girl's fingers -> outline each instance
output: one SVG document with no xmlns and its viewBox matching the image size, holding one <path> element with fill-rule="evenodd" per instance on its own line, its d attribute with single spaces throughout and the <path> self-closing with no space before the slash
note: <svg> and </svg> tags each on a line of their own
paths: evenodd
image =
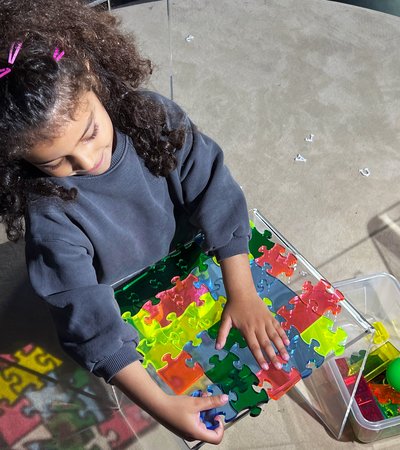
<svg viewBox="0 0 400 450">
<path fill-rule="evenodd" d="M 281 369 L 282 365 L 278 359 L 274 348 L 270 339 L 271 337 L 272 336 L 266 334 L 264 338 L 263 336 L 260 340 L 262 339 L 262 349 L 265 354 L 266 354 L 270 361 L 277 369 Z M 279 335 L 275 334 L 277 335 L 273 335 L 272 338 L 277 338 L 275 337 Z"/>
<path fill-rule="evenodd" d="M 213 430 L 208 430 L 205 426 L 200 430 L 198 439 L 212 444 L 219 444 L 222 440 L 224 433 L 224 427 L 221 419 L 218 415 L 217 417 L 216 415 L 215 420 L 219 422 L 219 426 Z"/>
<path fill-rule="evenodd" d="M 232 322 L 228 315 L 225 319 L 223 316 L 221 323 L 218 333 L 216 343 L 216 349 L 219 350 L 223 348 L 226 342 L 227 337 L 232 326 Z"/>
<path fill-rule="evenodd" d="M 244 336 L 246 337 L 245 338 L 249 348 L 260 367 L 265 370 L 268 370 L 269 366 L 269 365 L 266 360 L 262 350 L 259 343 L 259 339 L 254 335 L 249 337 Z M 265 338 L 267 339 L 267 335 Z"/>
<path fill-rule="evenodd" d="M 278 336 L 276 340 L 274 341 L 273 341 L 278 351 L 284 360 L 287 361 L 289 360 L 289 355 L 286 349 L 285 344 L 286 346 L 290 344 L 290 342 L 285 332 L 279 324 L 277 322 L 277 324 L 275 329 Z"/>
</svg>

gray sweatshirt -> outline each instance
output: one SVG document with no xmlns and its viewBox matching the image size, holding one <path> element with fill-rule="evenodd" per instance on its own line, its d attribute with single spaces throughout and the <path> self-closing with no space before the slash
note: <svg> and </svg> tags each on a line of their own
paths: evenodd
<svg viewBox="0 0 400 450">
<path fill-rule="evenodd" d="M 183 120 L 186 132 L 184 146 L 177 153 L 177 168 L 166 177 L 157 177 L 151 174 L 137 154 L 130 138 L 116 130 L 116 143 L 110 167 L 104 174 L 51 178 L 54 183 L 79 190 L 74 201 L 63 201 L 57 198 L 39 198 L 30 202 L 26 216 L 26 259 L 31 282 L 36 292 L 47 302 L 55 322 L 61 344 L 66 352 L 87 369 L 109 381 L 121 369 L 142 356 L 136 352 L 138 337 L 133 327 L 122 320 L 111 285 L 157 261 L 168 254 L 176 242 L 189 240 L 198 230 L 204 233 L 203 250 L 221 259 L 248 251 L 249 227 L 246 202 L 241 189 L 231 176 L 223 161 L 223 154 L 219 146 L 208 137 L 199 132 L 177 105 L 163 97 L 156 95 L 167 111 L 169 125 L 173 127 Z"/>
</svg>

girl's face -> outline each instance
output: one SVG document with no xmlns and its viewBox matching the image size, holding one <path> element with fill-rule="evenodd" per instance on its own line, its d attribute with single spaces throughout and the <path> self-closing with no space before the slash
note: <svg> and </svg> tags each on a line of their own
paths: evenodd
<svg viewBox="0 0 400 450">
<path fill-rule="evenodd" d="M 107 171 L 110 166 L 113 147 L 114 132 L 110 117 L 97 97 L 92 91 L 88 91 L 82 96 L 80 104 L 75 114 L 74 120 L 65 123 L 60 135 L 51 141 L 45 141 L 34 146 L 24 159 L 46 174 L 56 177 L 63 177 L 77 175 L 99 175 Z"/>
</svg>

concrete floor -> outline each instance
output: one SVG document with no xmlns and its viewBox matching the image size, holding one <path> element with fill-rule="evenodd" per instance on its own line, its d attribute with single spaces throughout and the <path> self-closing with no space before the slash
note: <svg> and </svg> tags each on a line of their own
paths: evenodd
<svg viewBox="0 0 400 450">
<path fill-rule="evenodd" d="M 198 126 L 217 141 L 225 151 L 227 164 L 244 189 L 250 207 L 257 207 L 305 257 L 330 281 L 351 278 L 361 274 L 389 272 L 400 278 L 399 194 L 400 164 L 398 145 L 400 138 L 400 18 L 324 0 L 176 0 L 170 2 L 169 20 L 165 1 L 149 2 L 117 9 L 125 27 L 136 34 L 142 50 L 157 66 L 150 88 L 169 96 L 172 77 L 174 99 L 187 110 Z M 257 419 L 246 417 L 227 430 L 221 449 L 345 449 L 349 448 L 394 449 L 400 446 L 400 437 L 369 444 L 357 443 L 351 428 L 347 427 L 341 441 L 337 441 L 304 403 L 293 396 L 285 396 L 277 402 L 271 402 Z M 21 312 L 31 294 L 24 270 L 22 245 L 1 244 L 0 248 L 1 282 L 0 317 L 1 335 L 0 354 L 11 353 L 27 339 L 38 344 L 50 342 L 51 353 L 61 357 L 47 313 L 37 299 L 21 317 Z M 179 443 L 158 425 L 136 439 L 121 448 L 179 448 Z M 34 325 L 28 317 L 37 317 L 46 327 Z M 307 162 L 295 162 L 297 153 L 305 157 Z M 371 176 L 362 176 L 358 170 L 368 168 Z M 312 143 L 304 140 L 309 134 L 315 135 Z"/>
</svg>

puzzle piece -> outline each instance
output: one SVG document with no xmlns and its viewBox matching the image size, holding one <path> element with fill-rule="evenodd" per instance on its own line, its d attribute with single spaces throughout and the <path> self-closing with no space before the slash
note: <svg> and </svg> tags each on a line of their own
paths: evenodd
<svg viewBox="0 0 400 450">
<path fill-rule="evenodd" d="M 149 267 L 141 273 L 137 275 L 129 282 L 120 288 L 116 289 L 114 294 L 122 313 L 129 311 L 134 315 L 139 311 L 145 302 L 154 297 L 157 292 L 166 290 L 172 287 L 171 283 L 171 279 L 178 274 L 183 278 L 187 277 L 194 267 L 204 267 L 204 260 L 208 259 L 208 256 L 204 254 L 198 244 L 193 242 L 183 245 L 177 245 L 175 250 L 157 263 Z"/>
<path fill-rule="evenodd" d="M 307 344 L 311 344 L 312 339 L 315 339 L 320 345 L 314 348 L 315 352 L 325 357 L 333 351 L 337 357 L 344 352 L 345 347 L 344 347 L 347 337 L 347 333 L 340 327 L 333 331 L 334 322 L 330 319 L 324 316 L 320 316 L 316 322 L 300 333 L 302 338 Z"/>
<path fill-rule="evenodd" d="M 163 356 L 167 354 L 171 354 L 172 358 L 178 356 L 181 350 L 174 345 L 173 342 L 168 341 L 164 342 L 155 338 L 151 340 L 141 340 L 138 345 L 136 349 L 139 352 L 144 356 L 142 364 L 145 369 L 150 362 L 154 368 L 158 370 L 166 366 L 167 362 L 163 360 Z M 158 337 L 160 338 L 160 334 Z"/>
<path fill-rule="evenodd" d="M 201 339 L 201 344 L 195 347 L 192 342 L 188 342 L 184 347 L 184 350 L 189 354 L 190 358 L 186 360 L 186 364 L 190 367 L 192 367 L 195 361 L 200 364 L 204 371 L 205 372 L 211 369 L 214 366 L 208 361 L 211 357 L 217 354 L 220 360 L 224 359 L 228 353 L 228 352 L 223 349 L 219 350 L 215 350 L 215 345 L 216 341 L 210 337 L 207 331 L 203 331 L 196 336 Z"/>
<path fill-rule="evenodd" d="M 142 309 L 134 316 L 132 316 L 130 311 L 125 311 L 122 315 L 123 320 L 135 327 L 138 332 L 140 339 L 149 339 L 153 338 L 161 327 L 160 323 L 154 320 L 149 323 L 146 319 L 149 315 L 148 311 Z"/>
<path fill-rule="evenodd" d="M 242 392 L 245 392 L 249 386 L 256 384 L 258 380 L 255 374 L 246 366 L 244 364 L 240 370 L 235 367 L 234 364 L 239 359 L 233 353 L 229 353 L 221 362 L 216 355 L 210 358 L 210 363 L 214 364 L 214 368 L 206 372 L 206 376 L 215 384 L 218 384 L 224 393 L 229 394 L 229 392 L 235 388 Z"/>
<path fill-rule="evenodd" d="M 254 223 L 250 222 L 251 226 L 251 238 L 249 242 L 249 250 L 251 255 L 255 258 L 261 256 L 259 249 L 263 244 L 269 251 L 276 243 L 271 240 L 272 234 L 269 230 L 265 230 L 261 234 L 255 226 Z"/>
<path fill-rule="evenodd" d="M 143 305 L 143 309 L 147 310 L 151 314 L 145 321 L 157 320 L 161 325 L 163 327 L 169 324 L 167 317 L 169 313 L 174 312 L 177 318 L 178 317 L 183 314 L 187 307 L 194 302 L 196 306 L 200 306 L 204 303 L 199 297 L 209 291 L 206 286 L 201 286 L 197 287 L 193 284 L 199 280 L 192 274 L 190 274 L 183 280 L 181 280 L 178 275 L 172 278 L 171 283 L 175 285 L 173 288 L 156 294 L 156 297 L 161 301 L 156 305 L 148 302 Z"/>
<path fill-rule="evenodd" d="M 266 297 L 271 300 L 272 304 L 270 309 L 275 312 L 284 305 L 289 305 L 289 301 L 298 295 L 282 282 L 282 281 L 266 272 L 266 268 L 271 266 L 259 266 L 254 260 L 250 262 L 250 266 L 254 284 L 258 294 L 262 298 Z"/>
<path fill-rule="evenodd" d="M 214 355 L 210 358 L 210 362 L 214 367 L 206 372 L 206 376 L 215 384 L 226 385 L 231 382 L 234 377 L 234 373 L 239 371 L 234 367 L 233 363 L 239 360 L 237 356 L 229 352 L 221 361 L 218 356 L 219 355 Z M 223 389 L 225 393 L 227 389 Z"/>
<path fill-rule="evenodd" d="M 299 371 L 293 367 L 288 373 L 282 369 L 277 369 L 272 363 L 267 370 L 262 369 L 257 373 L 257 377 L 259 381 L 259 386 L 263 386 L 264 382 L 270 383 L 271 387 L 267 389 L 268 396 L 273 399 L 277 400 L 294 386 L 301 378 Z M 279 361 L 283 366 L 286 363 L 278 354 L 277 357 Z"/>
<path fill-rule="evenodd" d="M 218 299 L 220 297 L 226 297 L 226 293 L 224 285 L 222 276 L 222 272 L 220 266 L 214 262 L 213 258 L 209 258 L 206 262 L 205 260 L 206 270 L 203 272 L 198 272 L 198 281 L 194 283 L 196 287 L 200 288 L 202 286 L 206 288 L 210 292 L 214 299 Z"/>
<path fill-rule="evenodd" d="M 232 391 L 228 392 L 229 400 L 225 405 L 215 408 L 211 410 L 214 417 L 217 415 L 224 415 L 224 421 L 227 423 L 235 419 L 238 413 L 232 406 L 231 402 L 237 400 L 237 394 Z M 224 392 L 217 385 L 214 384 L 207 386 L 207 390 L 212 396 L 218 395 L 222 395 Z"/>
<path fill-rule="evenodd" d="M 263 254 L 261 257 L 255 259 L 256 263 L 261 266 L 268 264 L 272 267 L 267 270 L 267 272 L 275 277 L 282 273 L 289 277 L 293 274 L 295 266 L 297 262 L 297 258 L 291 253 L 285 254 L 285 248 L 281 245 L 276 243 L 270 250 L 263 244 L 258 250 Z"/>
<path fill-rule="evenodd" d="M 245 391 L 241 391 L 236 387 L 233 388 L 233 392 L 237 394 L 237 399 L 231 402 L 232 407 L 239 413 L 240 412 L 248 409 L 250 412 L 250 416 L 255 417 L 261 413 L 261 409 L 258 405 L 264 404 L 269 401 L 269 397 L 266 391 L 262 389 L 258 392 L 254 390 L 253 385 L 249 385 Z"/>
<path fill-rule="evenodd" d="M 290 372 L 291 368 L 296 368 L 300 373 L 302 378 L 305 378 L 312 374 L 312 369 L 309 367 L 311 362 L 316 367 L 320 367 L 325 359 L 322 355 L 318 354 L 314 349 L 319 346 L 319 342 L 314 339 L 308 344 L 302 340 L 299 332 L 292 326 L 287 334 L 290 341 L 290 343 L 286 348 L 290 357 L 289 361 L 283 365 L 283 370 Z"/>
<path fill-rule="evenodd" d="M 209 409 L 211 410 L 200 411 L 200 419 L 205 425 L 207 429 L 213 430 L 219 427 L 219 422 L 215 419 L 217 414 L 214 411 L 214 409 Z M 205 395 L 202 390 L 196 390 L 189 394 L 193 397 L 202 397 Z"/>
<path fill-rule="evenodd" d="M 392 403 L 395 404 L 400 404 L 400 392 L 394 390 L 391 386 L 386 384 L 382 384 L 368 383 L 369 387 L 374 395 L 377 399 L 379 403 L 384 404 Z"/>
<path fill-rule="evenodd" d="M 231 347 L 230 352 L 234 354 L 238 357 L 238 361 L 233 363 L 236 368 L 240 370 L 244 365 L 248 367 L 255 375 L 260 371 L 261 367 L 257 362 L 250 350 L 247 346 L 242 348 L 236 343 Z"/>
<path fill-rule="evenodd" d="M 289 305 L 294 305 L 295 308 L 289 309 L 286 305 L 278 309 L 276 318 L 281 322 L 281 326 L 285 331 L 289 330 L 291 326 L 294 326 L 300 333 L 304 331 L 321 317 L 313 310 L 313 305 L 301 301 L 300 297 L 296 296 L 289 301 Z"/>
<path fill-rule="evenodd" d="M 176 394 L 181 394 L 185 391 L 200 378 L 205 374 L 201 366 L 196 361 L 191 368 L 186 365 L 186 360 L 190 358 L 190 355 L 184 351 L 182 351 L 177 358 L 171 358 L 171 355 L 167 354 L 162 359 L 167 362 L 167 366 L 159 370 L 158 369 L 158 374 L 171 388 Z"/>
<path fill-rule="evenodd" d="M 233 345 L 238 344 L 242 349 L 248 345 L 238 329 L 234 328 L 231 328 L 228 334 L 224 348 L 225 350 L 229 351 Z M 218 335 L 219 329 L 221 324 L 222 323 L 218 322 L 208 329 L 208 333 L 212 339 L 216 340 Z"/>
<path fill-rule="evenodd" d="M 341 311 L 341 307 L 338 303 L 344 299 L 343 295 L 338 289 L 333 289 L 331 284 L 321 278 L 314 287 L 310 281 L 306 281 L 303 285 L 303 292 L 299 296 L 302 302 L 308 304 L 312 304 L 312 308 L 314 312 L 321 316 L 327 311 L 331 311 L 332 314 L 337 315 Z"/>
</svg>

